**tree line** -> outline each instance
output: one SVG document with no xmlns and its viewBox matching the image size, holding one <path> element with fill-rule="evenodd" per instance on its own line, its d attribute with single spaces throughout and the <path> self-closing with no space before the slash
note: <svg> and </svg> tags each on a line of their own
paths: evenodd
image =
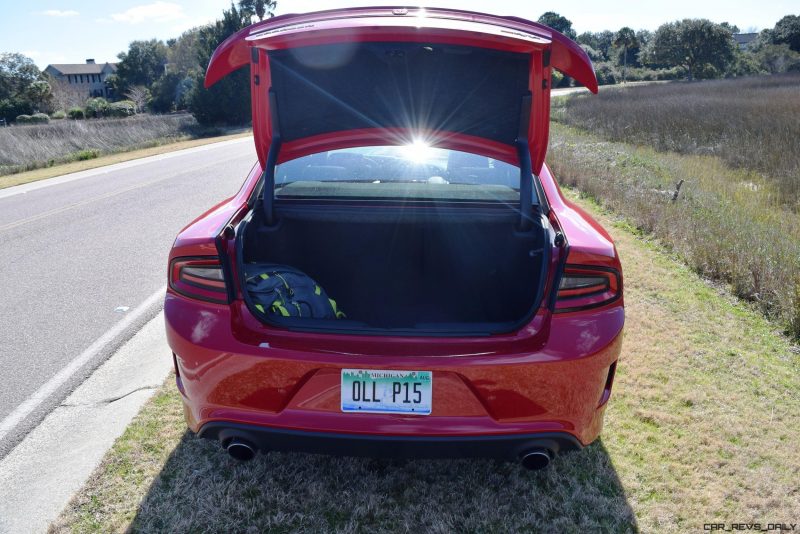
<svg viewBox="0 0 800 534">
<path fill-rule="evenodd" d="M 230 35 L 254 22 L 273 16 L 277 0 L 241 0 L 223 11 L 220 19 L 211 24 L 189 30 L 176 38 L 163 41 L 157 39 L 132 41 L 127 50 L 118 55 L 117 72 L 108 79 L 109 86 L 124 102 L 110 103 L 99 97 L 75 103 L 57 82 L 41 72 L 29 58 L 15 53 L 0 54 L 0 117 L 11 123 L 19 116 L 44 119 L 66 117 L 77 118 L 127 114 L 145 110 L 156 113 L 190 110 L 201 124 L 244 124 L 250 120 L 249 76 L 246 69 L 239 70 L 208 89 L 203 88 L 205 69 L 215 48 Z M 800 16 L 786 15 L 772 28 L 763 30 L 744 50 L 739 47 L 733 37 L 740 29 L 727 23 L 715 23 L 705 19 L 686 19 L 664 24 L 653 32 L 625 27 L 612 31 L 576 33 L 568 19 L 554 12 L 546 12 L 538 20 L 578 42 L 593 61 L 600 84 L 610 84 L 633 80 L 699 79 L 795 72 L 800 72 Z M 554 86 L 565 86 L 574 82 L 554 72 Z"/>
<path fill-rule="evenodd" d="M 726 22 L 715 23 L 705 19 L 685 19 L 663 24 L 653 32 L 623 27 L 616 31 L 585 32 L 578 35 L 567 18 L 553 12 L 547 12 L 538 20 L 578 42 L 592 59 L 600 84 L 612 84 L 627 80 L 700 79 L 800 72 L 800 16 L 788 15 L 780 19 L 774 28 L 764 30 L 744 48 L 739 47 L 733 35 L 741 33 L 739 28 Z M 562 80 L 561 84 L 568 84 L 570 80 Z"/>
<path fill-rule="evenodd" d="M 214 50 L 225 38 L 258 20 L 273 16 L 276 0 L 241 0 L 223 11 L 221 17 L 213 23 L 186 31 L 178 37 L 164 41 L 156 39 L 132 41 L 126 51 L 119 54 L 116 73 L 108 77 L 106 83 L 120 102 L 108 102 L 103 98 L 76 99 L 74 92 L 38 69 L 31 59 L 17 53 L 0 53 L 0 118 L 9 123 L 23 117 L 19 122 L 44 122 L 51 118 L 85 118 L 121 115 L 114 112 L 121 104 L 132 112 L 146 110 L 156 114 L 190 110 L 201 124 L 244 124 L 250 120 L 249 78 L 245 69 L 235 72 L 208 90 L 203 87 L 205 69 Z"/>
</svg>

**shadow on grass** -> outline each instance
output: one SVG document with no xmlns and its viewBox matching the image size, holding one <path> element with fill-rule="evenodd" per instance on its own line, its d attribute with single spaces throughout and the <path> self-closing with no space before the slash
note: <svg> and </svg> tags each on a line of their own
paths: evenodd
<svg viewBox="0 0 800 534">
<path fill-rule="evenodd" d="M 297 531 L 387 531 L 454 532 L 477 531 L 638 532 L 635 519 L 616 473 L 601 440 L 581 451 L 560 456 L 543 472 L 527 472 L 517 464 L 482 460 L 398 460 L 333 457 L 295 453 L 258 454 L 252 462 L 239 463 L 229 458 L 217 443 L 197 438 L 187 431 L 142 501 L 130 529 L 134 531 L 278 532 Z"/>
</svg>

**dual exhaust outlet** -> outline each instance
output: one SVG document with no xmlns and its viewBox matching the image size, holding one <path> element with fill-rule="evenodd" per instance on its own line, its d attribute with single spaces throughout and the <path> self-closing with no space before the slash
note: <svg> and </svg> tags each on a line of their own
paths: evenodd
<svg viewBox="0 0 800 534">
<path fill-rule="evenodd" d="M 540 470 L 548 467 L 552 457 L 552 453 L 546 449 L 530 449 L 520 454 L 519 459 L 520 464 L 527 470 Z M 243 462 L 252 460 L 255 456 L 257 451 L 256 447 L 246 440 L 235 437 L 226 442 L 225 448 L 230 457 L 238 461 Z"/>
<path fill-rule="evenodd" d="M 230 457 L 239 461 L 244 462 L 252 460 L 255 456 L 257 449 L 247 441 L 234 437 L 227 444 L 225 448 Z"/>
</svg>

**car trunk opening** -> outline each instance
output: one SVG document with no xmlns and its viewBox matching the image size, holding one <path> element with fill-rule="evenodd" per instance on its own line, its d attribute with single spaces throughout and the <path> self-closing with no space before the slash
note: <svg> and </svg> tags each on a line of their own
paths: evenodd
<svg viewBox="0 0 800 534">
<path fill-rule="evenodd" d="M 277 207 L 278 223 L 265 225 L 263 213 L 257 206 L 238 230 L 240 275 L 245 264 L 261 263 L 289 265 L 310 275 L 337 303 L 347 318 L 335 320 L 270 316 L 267 322 L 292 328 L 358 332 L 389 331 L 396 333 L 485 335 L 513 330 L 525 322 L 540 305 L 551 245 L 544 223 L 540 221 L 523 232 L 518 229 L 518 211 L 507 206 L 497 206 L 474 209 L 438 207 L 434 204 L 419 208 L 393 206 L 358 207 L 294 205 L 282 209 L 280 201 Z"/>
</svg>

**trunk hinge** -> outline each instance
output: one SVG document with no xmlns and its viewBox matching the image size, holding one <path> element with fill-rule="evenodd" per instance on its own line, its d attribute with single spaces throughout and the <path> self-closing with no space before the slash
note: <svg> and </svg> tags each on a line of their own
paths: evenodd
<svg viewBox="0 0 800 534">
<path fill-rule="evenodd" d="M 520 171 L 520 185 L 519 189 L 520 203 L 520 229 L 524 231 L 530 229 L 532 225 L 531 211 L 534 204 L 538 205 L 538 197 L 534 203 L 534 195 L 532 166 L 528 136 L 532 99 L 531 94 L 529 93 L 522 97 L 519 129 L 516 144 L 518 155 Z"/>
<path fill-rule="evenodd" d="M 264 172 L 264 184 L 262 197 L 263 209 L 266 225 L 271 226 L 275 223 L 274 204 L 275 168 L 281 145 L 281 138 L 278 118 L 276 98 L 275 92 L 270 88 L 269 93 L 270 123 L 272 135 Z"/>
</svg>

